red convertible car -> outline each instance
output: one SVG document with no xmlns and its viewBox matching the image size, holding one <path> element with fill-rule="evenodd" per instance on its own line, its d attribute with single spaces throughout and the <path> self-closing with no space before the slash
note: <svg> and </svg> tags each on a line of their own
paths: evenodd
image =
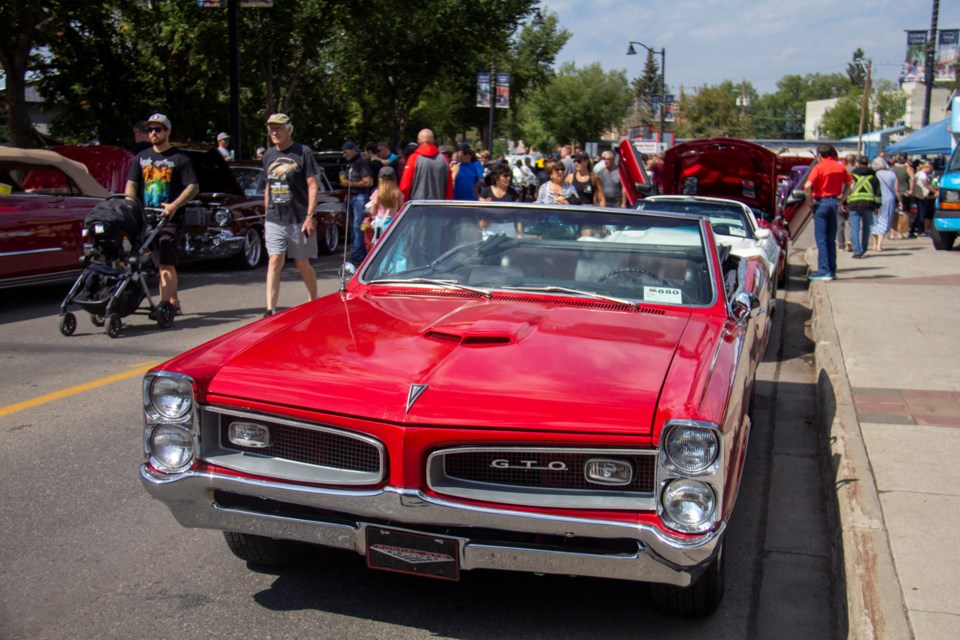
<svg viewBox="0 0 960 640">
<path fill-rule="evenodd" d="M 766 344 L 770 295 L 761 258 L 739 258 L 718 247 L 707 218 L 621 209 L 523 205 L 517 203 L 409 202 L 343 291 L 259 321 L 193 349 L 151 370 L 143 380 L 144 455 L 140 482 L 183 526 L 221 529 L 233 554 L 255 565 L 291 561 L 304 542 L 365 555 L 368 567 L 454 581 L 467 570 L 488 569 L 610 578 L 651 583 L 654 603 L 678 615 L 705 616 L 719 604 L 724 590 L 724 537 L 744 470 L 753 379 Z"/>
<path fill-rule="evenodd" d="M 84 218 L 91 208 L 110 193 L 93 178 L 84 165 L 51 151 L 0 147 L 0 262 L 0 288 L 72 281 L 79 275 L 84 248 L 81 234 Z"/>
</svg>

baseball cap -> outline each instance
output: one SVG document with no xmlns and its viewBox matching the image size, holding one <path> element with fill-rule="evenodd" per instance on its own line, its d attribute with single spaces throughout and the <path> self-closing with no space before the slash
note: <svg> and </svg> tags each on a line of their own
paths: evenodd
<svg viewBox="0 0 960 640">
<path fill-rule="evenodd" d="M 154 123 L 160 124 L 164 126 L 168 130 L 172 129 L 170 121 L 168 117 L 161 113 L 156 113 L 147 118 L 147 124 Z"/>
<path fill-rule="evenodd" d="M 217 138 L 216 138 L 218 142 L 222 140 L 229 140 L 231 137 L 228 133 L 224 132 L 222 132 L 217 135 Z"/>
<path fill-rule="evenodd" d="M 393 168 L 389 166 L 385 166 L 380 169 L 378 174 L 379 178 L 385 178 L 394 179 L 396 178 L 396 174 Z"/>
<path fill-rule="evenodd" d="M 347 141 L 342 145 L 341 150 L 345 151 L 348 150 L 354 150 L 354 151 L 358 150 L 358 146 L 353 142 L 351 141 Z"/>
<path fill-rule="evenodd" d="M 267 120 L 267 124 L 287 125 L 291 123 L 291 119 L 288 115 L 281 113 L 276 113 L 269 116 Z"/>
</svg>

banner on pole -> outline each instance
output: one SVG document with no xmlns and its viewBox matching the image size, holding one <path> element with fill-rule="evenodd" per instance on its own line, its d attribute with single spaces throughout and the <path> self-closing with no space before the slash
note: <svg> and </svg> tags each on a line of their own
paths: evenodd
<svg viewBox="0 0 960 640">
<path fill-rule="evenodd" d="M 509 108 L 510 104 L 510 73 L 496 73 L 496 85 L 495 89 L 496 99 L 496 108 Z"/>
<path fill-rule="evenodd" d="M 492 96 L 491 77 L 491 72 L 477 72 L 477 90 L 476 107 L 490 108 Z"/>
<path fill-rule="evenodd" d="M 927 40 L 927 31 L 907 31 L 907 47 L 903 73 L 903 80 L 906 82 L 923 82 L 925 79 L 925 51 Z"/>
<path fill-rule="evenodd" d="M 938 81 L 946 81 L 951 82 L 956 81 L 957 76 L 956 72 L 958 57 L 958 40 L 960 40 L 960 29 L 955 29 L 951 30 L 944 30 L 939 32 L 938 45 L 934 65 L 934 79 Z"/>
</svg>

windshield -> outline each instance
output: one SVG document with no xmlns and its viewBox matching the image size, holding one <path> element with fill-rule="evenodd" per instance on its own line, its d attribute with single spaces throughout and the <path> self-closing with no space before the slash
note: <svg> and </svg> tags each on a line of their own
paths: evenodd
<svg viewBox="0 0 960 640">
<path fill-rule="evenodd" d="M 376 247 L 376 252 L 360 276 L 363 282 L 387 281 L 425 285 L 439 285 L 483 291 L 522 289 L 633 301 L 688 305 L 706 305 L 715 298 L 699 218 L 649 215 L 624 210 L 605 212 L 575 207 L 553 208 L 530 206 L 411 204 Z"/>
<path fill-rule="evenodd" d="M 715 202 L 688 199 L 676 200 L 666 200 L 648 199 L 640 202 L 636 208 L 643 210 L 693 214 L 708 217 L 712 225 L 715 234 L 739 238 L 754 238 L 751 226 L 745 215 L 743 208 L 738 205 Z"/>
</svg>

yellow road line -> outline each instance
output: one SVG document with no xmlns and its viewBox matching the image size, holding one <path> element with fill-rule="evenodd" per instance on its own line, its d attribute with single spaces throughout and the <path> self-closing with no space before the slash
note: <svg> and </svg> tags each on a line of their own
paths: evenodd
<svg viewBox="0 0 960 640">
<path fill-rule="evenodd" d="M 46 394 L 32 399 L 0 408 L 0 418 L 21 410 L 41 405 L 56 400 L 74 395 L 136 376 L 141 375 L 159 363 L 153 362 L 135 365 L 134 369 L 95 380 L 79 385 Z"/>
</svg>

